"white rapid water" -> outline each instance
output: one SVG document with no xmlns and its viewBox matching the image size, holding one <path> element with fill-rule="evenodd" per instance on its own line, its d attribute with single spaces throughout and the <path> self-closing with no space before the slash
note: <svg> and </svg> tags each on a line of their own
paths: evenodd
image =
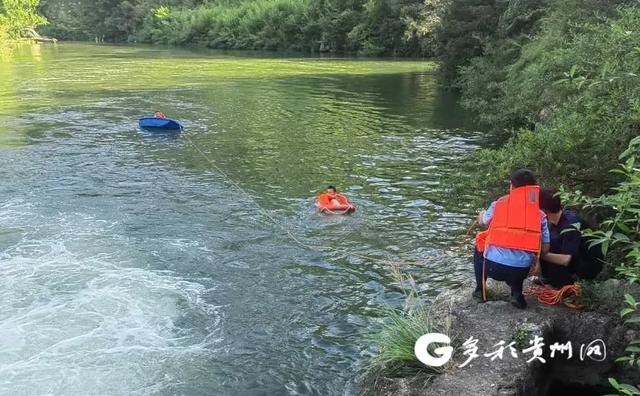
<svg viewBox="0 0 640 396">
<path fill-rule="evenodd" d="M 136 267 L 119 255 L 101 251 L 110 225 L 85 215 L 47 219 L 32 210 L 27 202 L 9 201 L 0 207 L 0 224 L 2 247 L 0 257 L 0 394 L 22 395 L 151 394 L 164 393 L 181 382 L 189 370 L 189 366 L 215 352 L 217 338 L 215 326 L 216 307 L 204 302 L 202 295 L 209 291 L 196 280 L 186 280 L 169 271 L 157 271 Z M 210 327 L 205 329 L 186 324 L 205 316 Z"/>
</svg>

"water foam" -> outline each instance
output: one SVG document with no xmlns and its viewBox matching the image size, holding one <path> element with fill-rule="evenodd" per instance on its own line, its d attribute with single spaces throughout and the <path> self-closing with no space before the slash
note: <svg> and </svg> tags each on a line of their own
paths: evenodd
<svg viewBox="0 0 640 396">
<path fill-rule="evenodd" d="M 53 224 L 63 224 L 60 228 L 46 227 L 37 214 L 22 202 L 11 202 L 0 206 L 0 229 L 9 229 L 21 235 L 0 254 L 0 299 L 3 308 L 0 312 L 0 394 L 148 394 L 157 393 L 188 380 L 187 366 L 211 355 L 217 345 L 219 317 L 216 307 L 204 301 L 208 291 L 205 280 L 187 279 L 169 271 L 154 271 L 123 260 L 123 252 L 109 252 L 99 240 L 106 237 L 100 224 L 89 217 L 75 223 L 61 218 L 48 220 Z"/>
</svg>

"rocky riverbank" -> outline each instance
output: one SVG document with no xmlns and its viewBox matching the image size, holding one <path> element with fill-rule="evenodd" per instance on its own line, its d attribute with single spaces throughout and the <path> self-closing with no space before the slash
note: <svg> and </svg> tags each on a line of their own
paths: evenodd
<svg viewBox="0 0 640 396">
<path fill-rule="evenodd" d="M 401 378 L 379 377 L 365 394 L 380 396 L 386 395 L 509 395 L 603 394 L 608 391 L 608 377 L 614 377 L 622 381 L 635 384 L 640 381 L 640 374 L 637 369 L 630 370 L 614 362 L 623 352 L 629 341 L 639 338 L 636 332 L 623 326 L 616 307 L 603 305 L 592 311 L 571 309 L 563 306 L 551 306 L 538 303 L 533 296 L 527 297 L 529 308 L 521 311 L 507 302 L 508 291 L 496 284 L 490 284 L 492 300 L 486 303 L 479 303 L 471 298 L 471 287 L 465 287 L 445 293 L 438 298 L 433 307 L 433 314 L 436 321 L 449 330 L 455 352 L 447 369 L 441 374 L 435 375 L 424 372 Z M 463 346 L 471 337 L 477 340 L 477 357 L 461 368 L 470 355 L 469 350 Z M 611 280 L 602 284 L 601 289 L 621 294 L 622 288 L 617 281 Z M 535 359 L 533 350 L 525 352 L 537 338 L 541 345 L 542 355 Z M 550 346 L 557 342 L 561 345 L 571 342 L 570 348 L 565 347 L 564 351 L 556 350 L 552 359 Z M 504 345 L 502 358 L 485 355 L 498 351 Z M 517 357 L 513 356 L 508 345 L 512 343 Z"/>
</svg>

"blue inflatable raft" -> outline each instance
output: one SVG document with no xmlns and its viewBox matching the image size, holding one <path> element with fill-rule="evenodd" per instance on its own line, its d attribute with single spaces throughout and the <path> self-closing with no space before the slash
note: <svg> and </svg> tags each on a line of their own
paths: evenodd
<svg viewBox="0 0 640 396">
<path fill-rule="evenodd" d="M 179 131 L 183 129 L 182 125 L 178 121 L 167 118 L 156 117 L 152 116 L 147 116 L 139 119 L 139 128 L 152 131 Z"/>
</svg>

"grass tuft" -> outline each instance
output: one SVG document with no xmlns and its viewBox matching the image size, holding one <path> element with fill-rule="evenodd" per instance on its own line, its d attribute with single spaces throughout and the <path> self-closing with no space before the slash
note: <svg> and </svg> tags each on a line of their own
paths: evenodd
<svg viewBox="0 0 640 396">
<path fill-rule="evenodd" d="M 396 280 L 395 285 L 400 288 L 405 296 L 405 310 L 390 308 L 384 309 L 382 314 L 383 320 L 379 331 L 369 337 L 371 343 L 377 347 L 377 355 L 371 359 L 366 371 L 374 377 L 381 375 L 395 375 L 408 371 L 412 372 L 423 371 L 435 374 L 442 372 L 442 368 L 431 368 L 424 365 L 416 358 L 414 349 L 416 341 L 425 334 L 437 332 L 442 333 L 443 329 L 437 328 L 434 324 L 430 308 L 425 305 L 418 290 L 417 284 L 413 278 L 401 270 L 399 264 L 391 263 L 390 269 L 393 276 Z M 432 350 L 438 348 L 437 344 L 431 346 Z"/>
<path fill-rule="evenodd" d="M 374 344 L 378 346 L 379 351 L 377 356 L 372 359 L 369 369 L 374 372 L 394 374 L 404 368 L 427 369 L 416 357 L 414 350 L 415 342 L 424 334 L 435 332 L 430 312 L 426 307 L 422 307 L 412 312 L 404 312 L 399 310 L 389 309 L 385 313 L 385 319 L 379 332 L 371 337 Z M 439 371 L 433 369 L 434 373 Z"/>
</svg>

